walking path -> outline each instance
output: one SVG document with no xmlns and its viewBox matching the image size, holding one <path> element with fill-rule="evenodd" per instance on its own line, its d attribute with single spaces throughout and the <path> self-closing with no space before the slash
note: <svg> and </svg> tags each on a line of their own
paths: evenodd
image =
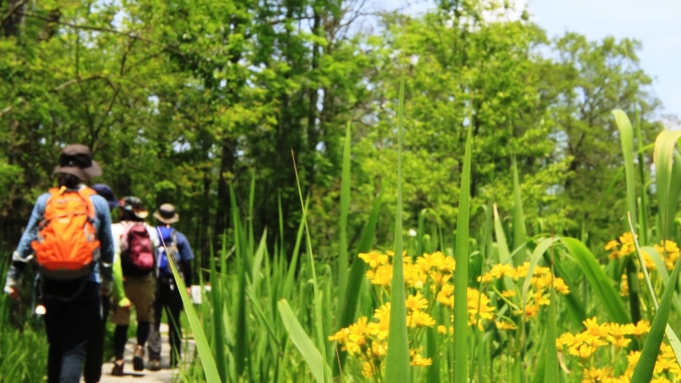
<svg viewBox="0 0 681 383">
<path fill-rule="evenodd" d="M 102 367 L 102 375 L 100 383 L 122 383 L 126 382 L 147 383 L 166 383 L 179 382 L 179 374 L 177 369 L 169 369 L 170 356 L 168 338 L 168 329 L 166 324 L 161 324 L 162 343 L 162 369 L 159 371 L 150 371 L 146 369 L 148 361 L 148 354 L 144 357 L 145 366 L 145 370 L 141 371 L 134 371 L 132 364 L 133 351 L 136 345 L 136 338 L 129 339 L 125 349 L 125 366 L 124 368 L 125 376 L 122 377 L 110 375 L 113 368 L 113 362 L 104 363 Z M 182 363 L 188 363 L 185 357 L 191 357 L 194 353 L 195 345 L 194 340 L 185 338 L 183 348 L 183 359 Z M 149 351 L 145 349 L 145 354 Z"/>
</svg>

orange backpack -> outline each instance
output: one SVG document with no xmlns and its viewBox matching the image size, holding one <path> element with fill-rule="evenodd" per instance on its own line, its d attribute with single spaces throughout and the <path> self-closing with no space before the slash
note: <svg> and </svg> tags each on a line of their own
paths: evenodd
<svg viewBox="0 0 681 383">
<path fill-rule="evenodd" d="M 90 196 L 96 194 L 94 190 L 87 188 L 83 188 L 78 191 L 68 191 L 64 188 L 60 189 L 52 188 L 45 207 L 44 216 L 39 226 L 38 238 L 32 244 L 40 273 L 44 276 L 63 280 L 80 278 L 90 274 L 99 258 L 99 243 L 94 225 L 95 211 Z"/>
</svg>

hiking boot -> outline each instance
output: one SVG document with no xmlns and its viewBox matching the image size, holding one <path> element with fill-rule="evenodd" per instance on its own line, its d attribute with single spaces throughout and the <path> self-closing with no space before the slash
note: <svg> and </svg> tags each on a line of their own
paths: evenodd
<svg viewBox="0 0 681 383">
<path fill-rule="evenodd" d="M 161 361 L 157 359 L 150 359 L 148 363 L 148 370 L 153 371 L 157 371 L 161 370 Z"/>
<path fill-rule="evenodd" d="M 114 361 L 114 366 L 112 370 L 111 375 L 116 376 L 124 376 L 124 362 L 122 361 L 121 360 L 119 365 L 118 361 Z"/>
<path fill-rule="evenodd" d="M 133 369 L 136 371 L 140 371 L 144 370 L 144 361 L 143 363 L 144 351 L 143 346 L 138 345 L 135 350 L 134 352 L 133 361 Z"/>
</svg>

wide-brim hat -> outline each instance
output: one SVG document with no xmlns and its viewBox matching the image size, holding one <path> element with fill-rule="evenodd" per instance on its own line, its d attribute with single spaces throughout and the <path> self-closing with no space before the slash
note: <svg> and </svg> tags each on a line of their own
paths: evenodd
<svg viewBox="0 0 681 383">
<path fill-rule="evenodd" d="M 102 170 L 98 163 L 92 159 L 92 155 L 88 146 L 77 144 L 67 145 L 63 150 L 59 158 L 58 165 L 52 174 L 57 174 L 62 173 L 71 174 L 77 177 L 82 181 L 87 181 L 91 178 L 101 176 L 102 174 Z"/>
<path fill-rule="evenodd" d="M 120 200 L 120 204 L 121 208 L 125 210 L 130 212 L 138 218 L 140 219 L 144 219 L 148 216 L 148 212 L 143 206 L 142 200 L 137 197 L 133 196 L 129 196 Z"/>
<path fill-rule="evenodd" d="M 116 199 L 113 191 L 108 185 L 104 184 L 96 184 L 90 187 L 99 195 L 106 199 L 107 203 L 108 203 L 111 210 L 117 207 L 121 206 L 120 201 Z"/>
<path fill-rule="evenodd" d="M 175 211 L 175 207 L 170 204 L 162 204 L 152 215 L 159 221 L 165 224 L 171 224 L 175 223 L 179 221 L 179 214 Z"/>
</svg>

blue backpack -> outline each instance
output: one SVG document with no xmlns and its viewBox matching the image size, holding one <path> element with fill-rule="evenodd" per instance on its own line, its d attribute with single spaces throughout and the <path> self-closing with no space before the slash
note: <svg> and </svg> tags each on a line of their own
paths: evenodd
<svg viewBox="0 0 681 383">
<path fill-rule="evenodd" d="M 164 226 L 160 226 L 156 228 L 159 236 L 160 245 L 158 251 L 158 263 L 157 261 L 159 276 L 161 278 L 172 278 L 173 276 L 170 264 L 171 260 L 179 270 L 180 266 L 178 257 L 177 238 L 175 230 L 172 228 Z"/>
</svg>

